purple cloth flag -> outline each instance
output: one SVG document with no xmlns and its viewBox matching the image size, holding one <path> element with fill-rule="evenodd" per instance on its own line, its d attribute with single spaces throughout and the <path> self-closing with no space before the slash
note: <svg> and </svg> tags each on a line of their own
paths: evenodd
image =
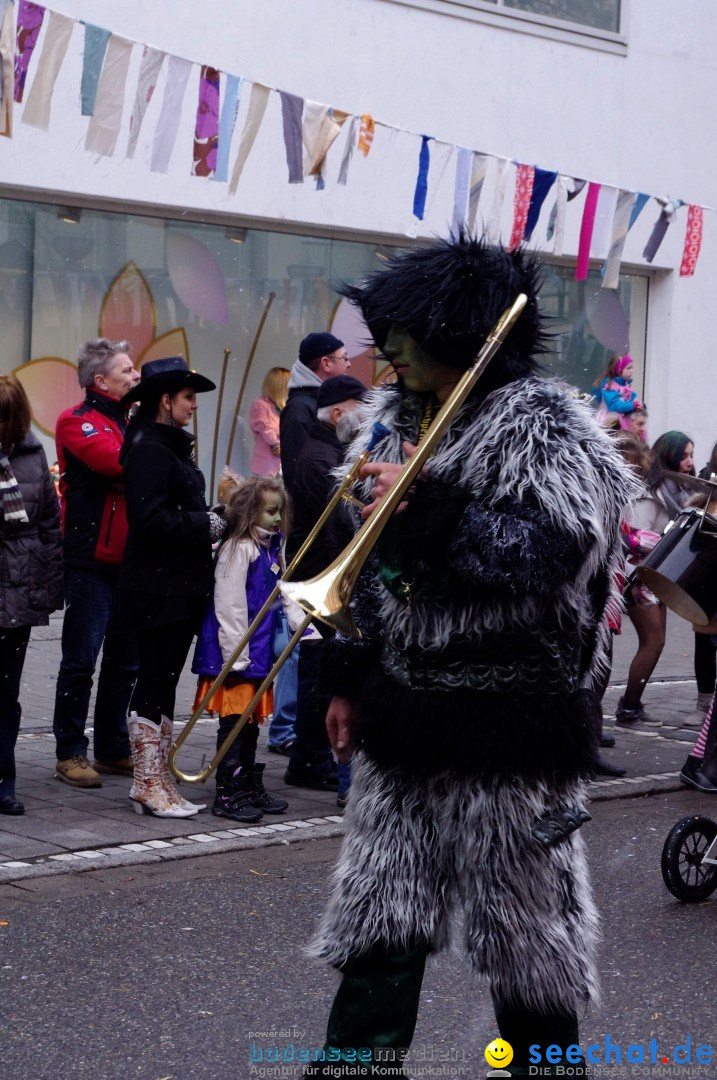
<svg viewBox="0 0 717 1080">
<path fill-rule="evenodd" d="M 20 0 L 18 7 L 14 69 L 14 100 L 18 103 L 22 102 L 28 67 L 41 30 L 45 11 L 44 7 L 29 0 Z"/>
<path fill-rule="evenodd" d="M 538 220 L 544 202 L 558 175 L 556 171 L 550 171 L 535 167 L 533 185 L 523 240 L 526 242 L 530 240 Z"/>
<path fill-rule="evenodd" d="M 303 183 L 302 140 L 302 119 L 304 99 L 284 91 L 279 91 L 281 102 L 283 126 L 283 132 L 289 176 L 289 183 Z"/>
<path fill-rule="evenodd" d="M 217 151 L 219 134 L 219 110 L 220 74 L 218 70 L 203 64 L 200 76 L 195 131 L 192 174 L 199 176 L 211 176 L 216 168 Z"/>
<path fill-rule="evenodd" d="M 677 209 L 683 205 L 682 200 L 661 200 L 663 208 L 644 249 L 643 257 L 651 264 L 658 251 L 669 227 L 673 222 Z"/>
</svg>

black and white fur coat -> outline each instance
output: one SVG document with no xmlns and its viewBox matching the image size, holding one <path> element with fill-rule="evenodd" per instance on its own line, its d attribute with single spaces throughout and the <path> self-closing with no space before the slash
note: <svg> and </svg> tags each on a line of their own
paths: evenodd
<svg viewBox="0 0 717 1080">
<path fill-rule="evenodd" d="M 637 485 L 607 435 L 596 424 L 589 408 L 552 380 L 531 376 L 465 402 L 409 498 L 407 510 L 397 517 L 362 574 L 354 596 L 353 613 L 363 635 L 359 643 L 340 637 L 328 648 L 327 689 L 360 702 L 359 746 L 378 764 L 434 773 L 448 767 L 479 776 L 573 777 L 589 773 L 593 755 L 589 686 L 605 657 L 604 609 L 611 602 L 621 513 Z M 361 431 L 348 450 L 346 465 L 366 446 L 377 421 L 389 430 L 372 451 L 371 460 L 403 461 L 402 441 L 416 442 L 423 404 L 396 386 L 375 390 L 367 403 Z M 410 582 L 409 598 L 385 577 L 386 564 L 397 582 Z"/>
</svg>

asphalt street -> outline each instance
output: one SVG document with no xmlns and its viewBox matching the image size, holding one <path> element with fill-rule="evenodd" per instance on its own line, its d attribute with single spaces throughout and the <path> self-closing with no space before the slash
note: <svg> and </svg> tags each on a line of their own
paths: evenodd
<svg viewBox="0 0 717 1080">
<path fill-rule="evenodd" d="M 0 1050 L 3 1077 L 39 1080 L 90 1076 L 103 1080 L 137 1077 L 159 1080 L 242 1080 L 254 1076 L 301 1076 L 297 1062 L 283 1064 L 283 1074 L 249 1060 L 273 1047 L 319 1046 L 337 979 L 334 973 L 308 959 L 302 951 L 328 893 L 328 879 L 338 840 L 305 841 L 196 859 L 26 880 L 0 886 L 2 1030 Z M 622 1047 L 622 1063 L 595 1069 L 594 1077 L 669 1076 L 715 1078 L 717 1066 L 696 1065 L 694 1052 L 700 1044 L 715 1045 L 713 945 L 717 934 L 717 899 L 686 906 L 673 899 L 662 883 L 659 864 L 663 839 L 674 821 L 688 813 L 717 811 L 708 796 L 676 792 L 593 804 L 594 821 L 584 828 L 604 934 L 600 955 L 604 1001 L 583 1020 L 581 1045 L 612 1043 Z M 442 1075 L 418 1070 L 451 1066 L 456 1076 L 483 1077 L 485 1046 L 497 1035 L 486 990 L 472 979 L 459 956 L 441 955 L 429 964 L 414 1049 L 407 1075 Z M 655 1039 L 671 1066 L 626 1065 L 626 1047 Z M 673 1052 L 690 1037 L 693 1067 L 672 1065 Z"/>
</svg>

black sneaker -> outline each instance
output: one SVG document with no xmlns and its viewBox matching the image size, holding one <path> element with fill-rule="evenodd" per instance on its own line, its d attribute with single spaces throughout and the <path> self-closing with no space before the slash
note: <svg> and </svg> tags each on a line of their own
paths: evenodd
<svg viewBox="0 0 717 1080">
<path fill-rule="evenodd" d="M 267 750 L 272 753 L 288 757 L 290 756 L 291 748 L 293 747 L 295 740 L 291 738 L 279 744 L 271 744 L 267 743 Z"/>
<path fill-rule="evenodd" d="M 635 709 L 626 709 L 624 706 L 624 698 L 620 697 L 616 710 L 616 725 L 624 729 L 633 730 L 643 730 L 647 728 L 657 728 L 662 726 L 662 720 L 654 718 L 648 714 L 642 705 Z"/>
<path fill-rule="evenodd" d="M 680 779 L 682 783 L 704 793 L 713 793 L 717 794 L 717 787 L 703 774 L 702 769 L 703 759 L 697 758 L 690 755 L 686 760 L 680 773 Z"/>
<path fill-rule="evenodd" d="M 285 774 L 284 781 L 287 785 L 323 791 L 338 791 L 338 775 L 337 770 L 333 762 L 329 764 L 323 762 L 316 764 L 304 761 L 300 765 L 292 761 Z"/>
</svg>

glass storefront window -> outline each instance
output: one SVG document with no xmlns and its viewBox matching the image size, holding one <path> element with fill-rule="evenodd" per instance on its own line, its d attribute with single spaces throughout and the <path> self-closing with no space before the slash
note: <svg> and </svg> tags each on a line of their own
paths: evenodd
<svg viewBox="0 0 717 1080">
<path fill-rule="evenodd" d="M 130 341 L 135 362 L 178 353 L 221 386 L 225 349 L 230 349 L 221 403 L 218 392 L 201 399 L 197 425 L 199 462 L 208 480 L 217 479 L 226 460 L 243 475 L 248 471 L 253 442 L 246 418 L 270 366 L 292 367 L 301 339 L 311 331 L 331 329 L 348 345 L 353 374 L 370 384 L 384 366 L 368 346 L 366 329 L 332 287 L 340 280 L 353 281 L 370 269 L 384 265 L 385 252 L 373 244 L 85 209 L 69 212 L 58 206 L 0 199 L 0 308 L 3 330 L 0 340 L 0 371 L 17 371 L 29 393 L 36 427 L 54 461 L 52 434 L 58 414 L 81 399 L 74 366 L 80 343 L 100 335 Z M 598 274 L 578 284 L 570 267 L 547 266 L 542 297 L 554 337 L 545 363 L 561 378 L 586 392 L 614 351 L 626 351 L 628 343 L 637 367 L 636 386 L 642 383 L 648 278 L 624 275 L 618 291 L 601 290 Z M 242 393 L 236 424 L 233 419 Z"/>
<path fill-rule="evenodd" d="M 617 33 L 620 29 L 620 0 L 498 0 L 499 5 L 524 11 L 554 19 L 562 20 Z"/>
</svg>

